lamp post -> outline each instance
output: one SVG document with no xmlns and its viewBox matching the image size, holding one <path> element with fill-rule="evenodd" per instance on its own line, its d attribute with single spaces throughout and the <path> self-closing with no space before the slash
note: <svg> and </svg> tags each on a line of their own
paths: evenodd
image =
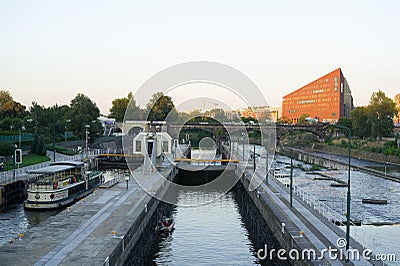
<svg viewBox="0 0 400 266">
<path fill-rule="evenodd" d="M 294 206 L 293 205 L 293 147 L 292 138 L 290 135 L 290 149 L 291 147 L 290 156 L 290 207 Z"/>
<path fill-rule="evenodd" d="M 71 121 L 71 119 L 68 119 L 64 122 L 66 122 L 65 127 L 65 142 L 67 142 L 67 123 L 70 123 Z"/>
<path fill-rule="evenodd" d="M 268 179 L 269 177 L 268 168 L 268 158 L 269 154 L 268 151 L 269 141 L 268 143 L 269 138 L 267 138 L 266 147 L 266 175 L 265 179 L 267 186 L 269 181 Z"/>
<path fill-rule="evenodd" d="M 348 168 L 347 189 L 347 196 L 346 217 L 346 248 L 347 252 L 349 250 L 350 234 L 350 221 L 351 195 L 350 191 L 351 171 L 351 129 L 345 126 L 333 124 L 328 124 L 329 126 L 341 129 L 347 131 L 348 137 Z"/>
<path fill-rule="evenodd" d="M 351 197 L 350 188 L 351 188 L 350 184 L 351 178 L 351 129 L 348 127 L 340 125 L 328 123 L 321 123 L 328 126 L 341 129 L 347 131 L 348 139 L 348 168 L 347 189 L 347 194 L 346 215 L 346 251 L 350 250 L 349 249 L 350 235 L 350 225 Z M 307 121 L 314 123 L 319 121 L 318 120 L 313 118 L 306 118 L 306 122 Z"/>
<path fill-rule="evenodd" d="M 89 131 L 90 125 L 86 124 L 85 127 L 85 149 L 86 159 L 88 159 L 88 141 L 90 137 L 89 136 L 90 131 L 89 133 Z"/>
</svg>

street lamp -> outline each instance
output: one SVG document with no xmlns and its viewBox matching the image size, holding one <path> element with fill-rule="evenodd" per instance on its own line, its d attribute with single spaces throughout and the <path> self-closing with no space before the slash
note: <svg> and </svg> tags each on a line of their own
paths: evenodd
<svg viewBox="0 0 400 266">
<path fill-rule="evenodd" d="M 89 136 L 89 132 L 90 134 L 89 130 L 90 126 L 91 125 L 87 124 L 85 126 L 85 144 L 86 146 L 85 145 L 86 160 L 88 157 L 88 141 L 90 137 Z"/>
<path fill-rule="evenodd" d="M 267 136 L 266 143 L 266 176 L 265 178 L 267 186 L 269 181 L 268 179 L 269 177 L 268 168 L 268 160 L 269 152 L 268 154 L 269 141 L 268 143 L 269 138 Z"/>
<path fill-rule="evenodd" d="M 346 248 L 347 252 L 349 250 L 350 234 L 350 208 L 351 208 L 350 204 L 351 200 L 350 187 L 351 174 L 350 176 L 351 168 L 351 129 L 348 127 L 340 125 L 328 123 L 321 123 L 323 124 L 332 127 L 341 129 L 347 131 L 348 137 L 348 165 L 347 196 L 346 219 Z M 314 122 L 312 123 L 318 122 L 318 120 L 313 118 L 306 118 L 305 120 L 309 122 Z"/>
<path fill-rule="evenodd" d="M 294 206 L 293 205 L 293 149 L 292 136 L 288 136 L 290 137 L 290 145 L 291 149 L 290 154 L 290 207 Z"/>
<path fill-rule="evenodd" d="M 68 119 L 64 122 L 66 122 L 65 127 L 65 142 L 67 142 L 67 123 L 70 123 L 71 121 L 71 119 Z"/>
</svg>

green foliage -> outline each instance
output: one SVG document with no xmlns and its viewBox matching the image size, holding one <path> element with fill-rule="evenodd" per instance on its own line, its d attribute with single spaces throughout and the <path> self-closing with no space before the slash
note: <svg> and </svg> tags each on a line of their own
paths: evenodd
<svg viewBox="0 0 400 266">
<path fill-rule="evenodd" d="M 47 151 L 44 140 L 44 137 L 40 135 L 36 132 L 34 134 L 34 139 L 31 146 L 31 152 L 37 155 L 44 156 L 45 156 Z"/>
<path fill-rule="evenodd" d="M 342 117 L 340 118 L 339 119 L 337 123 L 337 125 L 343 126 L 348 128 L 352 131 L 353 126 L 352 124 L 352 120 L 350 118 Z"/>
<path fill-rule="evenodd" d="M 250 117 L 241 117 L 241 119 L 244 123 L 255 122 L 253 123 L 258 123 L 258 120 L 256 118 Z"/>
<path fill-rule="evenodd" d="M 18 102 L 14 101 L 11 95 L 8 91 L 2 90 L 0 92 L 0 119 L 9 118 L 22 118 L 26 113 L 26 107 L 21 104 Z"/>
<path fill-rule="evenodd" d="M 10 142 L 0 142 L 0 156 L 12 156 L 14 151 L 14 144 Z"/>
<path fill-rule="evenodd" d="M 393 117 L 397 112 L 393 100 L 386 96 L 384 92 L 379 91 L 372 94 L 368 107 L 358 107 L 351 112 L 351 120 L 353 128 L 353 135 L 357 136 L 361 138 L 367 138 L 371 137 L 374 138 L 379 137 L 380 139 L 384 136 L 391 136 L 394 128 L 393 121 Z"/>
<path fill-rule="evenodd" d="M 205 116 L 211 117 L 212 118 L 220 122 L 224 122 L 229 120 L 226 118 L 224 110 L 220 108 L 216 108 L 205 112 Z"/>
<path fill-rule="evenodd" d="M 332 137 L 328 135 L 326 137 L 325 135 L 324 141 L 326 144 L 331 145 L 333 144 L 332 139 Z"/>
<path fill-rule="evenodd" d="M 112 101 L 112 107 L 110 108 L 110 112 L 109 117 L 113 117 L 115 118 L 117 122 L 122 122 L 124 119 L 126 113 L 126 119 L 129 120 L 140 120 L 142 116 L 142 112 L 138 106 L 137 105 L 132 93 L 130 92 L 127 97 L 119 98 L 116 99 Z"/>
<path fill-rule="evenodd" d="M 19 167 L 23 167 L 40 163 L 52 160 L 50 158 L 46 156 L 42 156 L 34 154 L 26 154 L 28 155 L 23 155 L 22 159 L 22 163 Z M 3 170 L 9 170 L 13 169 L 13 163 L 14 162 L 10 161 L 5 165 L 5 169 Z"/>
<path fill-rule="evenodd" d="M 69 124 L 69 127 L 79 139 L 85 139 L 85 126 L 88 125 L 90 134 L 90 141 L 92 141 L 100 134 L 101 128 L 101 124 L 97 120 L 100 114 L 99 108 L 97 106 L 93 101 L 84 94 L 78 93 L 76 97 L 71 100 L 70 110 L 69 108 L 68 116 L 71 121 Z"/>
<path fill-rule="evenodd" d="M 318 165 L 313 164 L 311 168 L 310 167 L 310 171 L 317 171 L 321 170 L 321 167 Z"/>
<path fill-rule="evenodd" d="M 10 131 L 15 132 L 12 134 L 18 134 L 18 129 L 21 129 L 22 127 L 22 121 L 20 118 L 16 118 L 6 117 L 0 121 L 0 129 L 6 131 Z"/>
<path fill-rule="evenodd" d="M 152 121 L 165 121 L 168 115 L 168 120 L 172 121 L 176 121 L 177 117 L 177 113 L 171 97 L 169 96 L 165 96 L 162 92 L 158 92 L 152 95 L 152 97 L 147 105 L 147 107 L 148 115 L 147 120 Z"/>
<path fill-rule="evenodd" d="M 299 118 L 298 120 L 298 124 L 307 124 L 308 122 L 307 123 L 306 118 L 310 117 L 309 116 L 308 114 L 302 114 Z"/>
<path fill-rule="evenodd" d="M 370 118 L 370 112 L 368 108 L 366 107 L 357 107 L 351 112 L 351 116 L 353 131 L 353 135 L 362 138 L 366 138 L 371 136 L 372 130 L 372 124 Z"/>
<path fill-rule="evenodd" d="M 55 149 L 57 153 L 61 153 L 67 155 L 75 155 L 75 152 L 71 149 L 67 148 L 63 146 L 55 145 Z M 49 150 L 53 150 L 53 145 L 51 144 L 47 145 L 46 145 Z"/>
</svg>

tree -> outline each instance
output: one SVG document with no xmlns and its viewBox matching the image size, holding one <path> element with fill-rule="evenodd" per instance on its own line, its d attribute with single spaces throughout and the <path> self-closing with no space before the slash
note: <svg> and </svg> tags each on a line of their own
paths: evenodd
<svg viewBox="0 0 400 266">
<path fill-rule="evenodd" d="M 341 117 L 340 119 L 339 117 L 339 121 L 338 119 L 337 125 L 343 126 L 349 128 L 351 131 L 352 129 L 352 120 L 349 118 L 345 117 Z"/>
<path fill-rule="evenodd" d="M 92 141 L 100 130 L 101 126 L 97 119 L 100 115 L 100 111 L 96 104 L 89 98 L 85 94 L 78 93 L 76 97 L 70 101 L 71 102 L 69 111 L 68 116 L 71 121 L 70 123 L 70 127 L 74 133 L 74 135 L 81 139 L 85 139 L 85 125 L 90 125 L 90 131 Z"/>
<path fill-rule="evenodd" d="M 369 108 L 367 107 L 358 107 L 351 111 L 351 118 L 353 133 L 353 135 L 362 138 L 370 137 L 372 132 L 371 130 L 372 126 L 371 120 L 370 119 Z"/>
<path fill-rule="evenodd" d="M 132 93 L 130 92 L 128 95 L 128 97 L 118 98 L 112 101 L 112 107 L 110 108 L 110 112 L 109 116 L 115 118 L 117 122 L 121 122 L 124 120 L 125 114 L 127 115 L 127 119 L 130 120 L 136 120 L 140 119 L 140 113 L 141 115 L 140 109 L 137 105 Z M 126 112 L 128 108 L 129 112 Z"/>
<path fill-rule="evenodd" d="M 370 114 L 370 118 L 372 122 L 372 131 L 374 136 L 379 136 L 379 139 L 382 139 L 382 136 L 390 136 L 393 132 L 394 125 L 393 120 L 394 115 L 398 113 L 395 106 L 393 100 L 386 96 L 383 91 L 379 90 L 378 92 L 374 92 L 371 96 L 369 104 Z"/>
<path fill-rule="evenodd" d="M 0 119 L 3 119 L 7 117 L 12 118 L 22 118 L 26 113 L 26 107 L 21 104 L 18 102 L 14 101 L 12 97 L 8 91 L 2 90 L 0 92 Z"/>
<path fill-rule="evenodd" d="M 283 116 L 284 117 L 279 118 L 277 122 L 283 124 L 292 124 L 292 120 L 287 117 Z"/>
<path fill-rule="evenodd" d="M 45 145 L 43 136 L 39 136 L 39 135 L 36 131 L 34 134 L 34 139 L 31 146 L 31 152 L 35 154 L 45 156 L 46 154 L 46 147 Z"/>
<path fill-rule="evenodd" d="M 220 122 L 226 122 L 227 120 L 224 110 L 220 108 L 216 108 L 206 112 L 205 115 L 215 119 L 216 120 Z"/>
<path fill-rule="evenodd" d="M 297 125 L 298 124 L 307 124 L 308 122 L 307 123 L 306 118 L 310 117 L 309 116 L 308 114 L 303 114 L 299 117 Z"/>
<path fill-rule="evenodd" d="M 14 144 L 10 142 L 0 142 L 0 156 L 12 156 L 14 151 Z"/>
<path fill-rule="evenodd" d="M 146 119 L 150 121 L 164 121 L 167 117 L 168 115 L 168 120 L 175 121 L 177 120 L 177 113 L 171 97 L 169 96 L 165 96 L 162 92 L 158 92 L 154 94 L 153 93 L 152 97 L 147 105 L 147 108 L 148 116 Z"/>
</svg>

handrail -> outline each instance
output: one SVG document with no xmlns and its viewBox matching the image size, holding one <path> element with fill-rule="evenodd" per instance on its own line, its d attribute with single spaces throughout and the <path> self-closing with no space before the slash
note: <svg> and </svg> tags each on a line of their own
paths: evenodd
<svg viewBox="0 0 400 266">
<path fill-rule="evenodd" d="M 215 162 L 226 163 L 231 163 L 229 162 L 235 163 L 239 163 L 239 160 L 233 159 L 194 159 L 180 158 L 176 158 L 175 160 L 176 162 L 180 161 L 191 162 L 202 162 L 207 163 L 207 162 L 211 163 Z"/>
</svg>

